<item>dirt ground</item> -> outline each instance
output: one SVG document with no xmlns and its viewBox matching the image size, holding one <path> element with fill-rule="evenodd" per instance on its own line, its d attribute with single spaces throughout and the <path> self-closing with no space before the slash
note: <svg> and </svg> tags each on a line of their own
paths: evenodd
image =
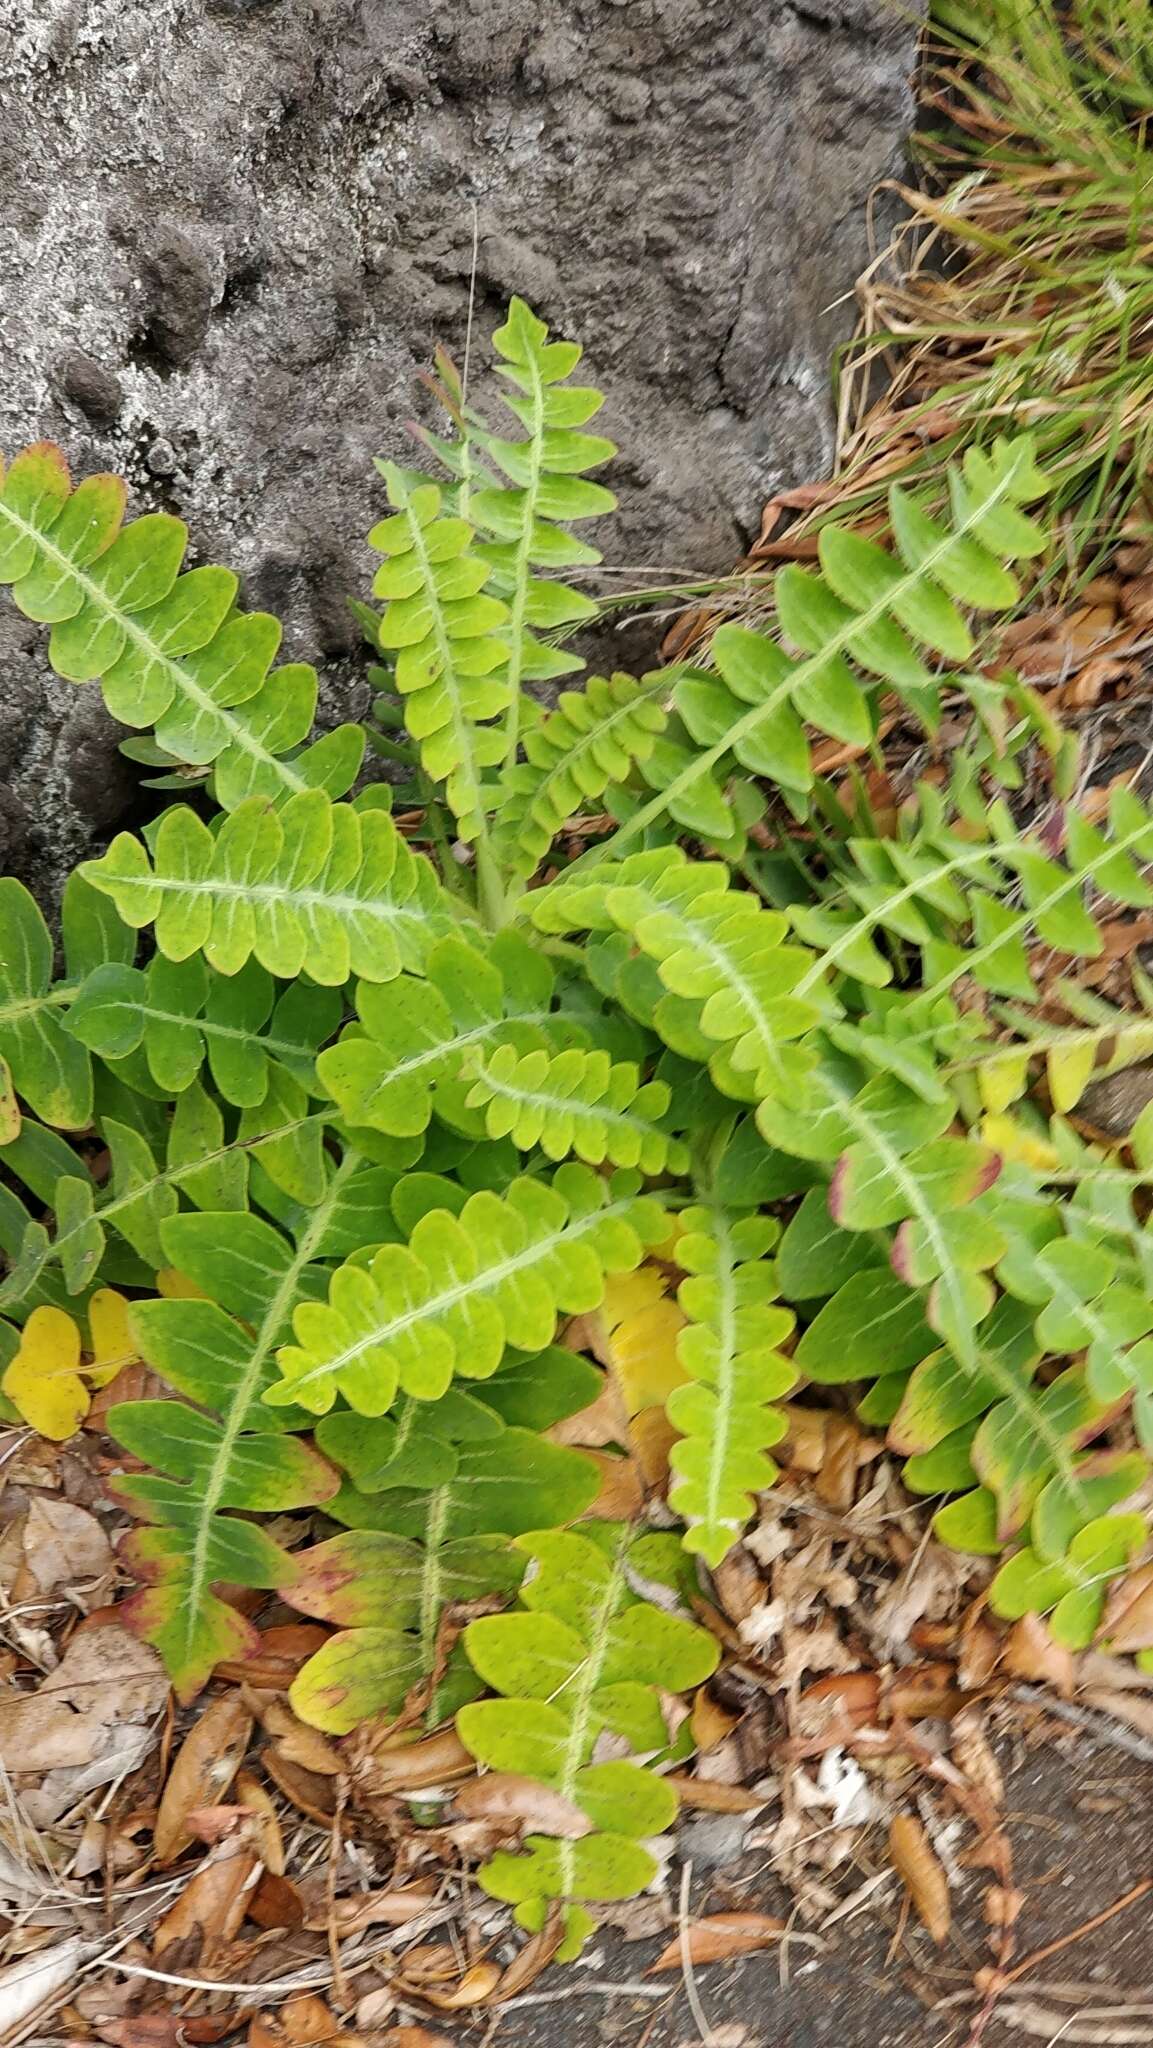
<svg viewBox="0 0 1153 2048">
<path fill-rule="evenodd" d="M 889 1875 L 855 1914 L 830 1931 L 822 1953 L 800 1945 L 698 1969 L 695 1984 L 712 2048 L 968 2048 L 976 2009 L 971 1980 L 987 1956 L 975 1879 L 961 1890 L 950 1940 L 940 1952 L 916 1926 L 899 1931 L 901 1896 L 897 1877 Z M 1018 1929 L 1018 1960 L 1066 1936 L 1153 1873 L 1153 1765 L 1077 1735 L 998 1744 L 1019 1887 L 1027 1894 Z M 1028 1972 L 997 2003 L 981 2037 L 992 2048 L 1013 2042 L 1135 2044 L 1153 2041 L 1153 1898 L 1152 1892 Z M 496 2038 L 506 2048 L 685 2048 L 702 2040 L 680 1973 L 669 1972 L 664 1999 L 604 1993 L 607 1983 L 640 1984 L 659 1943 L 598 1943 L 562 1984 L 556 1974 L 501 2021 Z M 765 1870 L 763 1853 L 752 1852 L 738 1865 L 708 1873 L 692 1890 L 695 1911 L 755 1909 L 788 1913 L 788 1901 Z M 885 1865 L 881 1840 L 856 1874 L 861 1882 Z"/>
</svg>

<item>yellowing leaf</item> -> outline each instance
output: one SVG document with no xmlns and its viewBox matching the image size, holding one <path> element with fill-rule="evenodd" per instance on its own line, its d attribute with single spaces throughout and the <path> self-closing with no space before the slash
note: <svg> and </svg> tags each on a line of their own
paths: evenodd
<svg viewBox="0 0 1153 2048">
<path fill-rule="evenodd" d="M 982 1121 L 980 1135 L 983 1142 L 1008 1162 L 1027 1166 L 1042 1172 L 1056 1168 L 1060 1162 L 1056 1149 L 1046 1140 L 1035 1134 L 1007 1113 L 986 1116 Z"/>
<path fill-rule="evenodd" d="M 84 1367 L 85 1376 L 93 1388 L 100 1388 L 110 1383 L 124 1367 L 139 1360 L 139 1352 L 129 1333 L 129 1304 L 126 1298 L 110 1288 L 100 1288 L 93 1293 L 88 1309 L 92 1357 L 91 1363 Z"/>
<path fill-rule="evenodd" d="M 687 1376 L 677 1356 L 676 1338 L 687 1322 L 676 1301 L 665 1292 L 666 1277 L 653 1265 L 646 1265 L 627 1275 L 610 1279 L 599 1315 L 605 1334 L 604 1355 L 618 1385 L 630 1418 L 646 1408 L 661 1406 L 674 1388 L 685 1383 Z"/>
<path fill-rule="evenodd" d="M 11 1071 L 6 1060 L 0 1057 L 0 1145 L 6 1145 L 15 1141 L 19 1134 L 21 1126 L 21 1115 L 12 1081 Z"/>
<path fill-rule="evenodd" d="M 139 1353 L 128 1334 L 128 1300 L 112 1289 L 96 1289 L 89 1304 L 90 1356 L 82 1357 L 82 1334 L 73 1316 L 54 1306 L 40 1306 L 31 1313 L 22 1333 L 18 1351 L 8 1367 L 0 1385 L 22 1416 L 41 1436 L 60 1442 L 75 1433 L 88 1413 L 92 1389 L 106 1386 L 126 1365 L 138 1359 Z"/>
<path fill-rule="evenodd" d="M 203 1289 L 186 1275 L 174 1268 L 165 1268 L 157 1271 L 155 1276 L 158 1295 L 166 1299 L 202 1299 L 207 1298 Z"/>
<path fill-rule="evenodd" d="M 1071 1110 L 1078 1102 L 1094 1071 L 1098 1048 L 1095 1039 L 1089 1037 L 1084 1043 L 1063 1047 L 1053 1047 L 1048 1052 L 1046 1066 L 1049 1090 L 1054 1109 L 1061 1113 Z"/>
<path fill-rule="evenodd" d="M 64 1311 L 51 1305 L 34 1308 L 23 1330 L 18 1351 L 5 1372 L 1 1386 L 27 1422 L 43 1436 L 61 1442 L 74 1433 L 89 1409 L 89 1392 L 79 1373 L 82 1339 L 76 1322 Z"/>
</svg>

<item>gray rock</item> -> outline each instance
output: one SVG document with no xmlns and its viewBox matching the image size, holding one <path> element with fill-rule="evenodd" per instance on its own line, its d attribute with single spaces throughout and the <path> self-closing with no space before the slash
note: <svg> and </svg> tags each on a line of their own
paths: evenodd
<svg viewBox="0 0 1153 2048">
<path fill-rule="evenodd" d="M 371 562 L 362 538 L 381 503 L 370 457 L 404 453 L 417 373 L 438 340 L 463 350 L 476 231 L 476 328 L 483 339 L 513 291 L 587 346 L 591 372 L 610 394 L 604 427 L 623 447 L 611 478 L 623 502 L 603 544 L 617 565 L 705 572 L 726 568 L 753 530 L 765 495 L 823 472 L 830 450 L 828 354 L 852 316 L 843 299 L 866 255 L 865 209 L 872 186 L 897 167 L 908 120 L 912 32 L 908 0 L 816 0 L 751 8 L 731 0 L 235 0 L 0 0 L 0 280 L 4 349 L 0 447 L 56 437 L 78 473 L 113 466 L 129 476 L 136 506 L 164 505 L 188 519 L 194 558 L 221 557 L 243 572 L 247 598 L 284 614 L 290 653 L 322 661 L 326 720 L 363 706 L 357 635 L 344 594 L 364 590 Z M 9 862 L 46 892 L 105 829 L 124 788 L 93 692 L 61 692 L 18 630 L 0 652 L 9 792 L 0 811 Z"/>
</svg>

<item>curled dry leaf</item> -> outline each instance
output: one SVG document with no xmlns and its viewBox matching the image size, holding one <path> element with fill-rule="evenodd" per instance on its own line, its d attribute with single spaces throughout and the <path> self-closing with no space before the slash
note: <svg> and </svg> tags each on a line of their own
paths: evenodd
<svg viewBox="0 0 1153 2048">
<path fill-rule="evenodd" d="M 897 1814 L 890 1825 L 888 1843 L 891 1861 L 905 1885 L 914 1908 L 933 1940 L 939 1945 L 947 1939 L 950 1923 L 950 1905 L 948 1885 L 944 1870 L 919 1819 L 909 1814 Z"/>
<path fill-rule="evenodd" d="M 286 1702 L 278 1697 L 259 1694 L 246 1686 L 243 1696 L 245 1706 L 252 1712 L 267 1735 L 275 1741 L 278 1753 L 285 1761 L 314 1775 L 338 1777 L 344 1774 L 346 1765 L 339 1749 L 320 1732 L 299 1719 Z"/>
<path fill-rule="evenodd" d="M 952 1724 L 951 1747 L 954 1760 L 972 1784 L 980 1790 L 994 1807 L 1000 1808 L 1004 1801 L 1004 1781 L 998 1762 L 986 1734 L 982 1717 L 977 1709 L 968 1706 L 956 1716 Z"/>
<path fill-rule="evenodd" d="M 247 1917 L 263 1929 L 295 1929 L 303 1926 L 305 1921 L 305 1902 L 298 1887 L 287 1877 L 264 1870 L 249 1897 L 246 1908 Z"/>
<path fill-rule="evenodd" d="M 237 1774 L 234 1789 L 234 1797 L 252 1818 L 254 1840 L 266 1871 L 274 1875 L 283 1875 L 285 1868 L 283 1837 L 274 1801 L 263 1784 L 255 1775 L 243 1770 Z"/>
<path fill-rule="evenodd" d="M 505 1970 L 491 2000 L 493 2004 L 501 2003 L 521 1993 L 539 1977 L 553 1959 L 563 1940 L 565 1932 L 563 1914 L 555 1902 L 543 1928 L 531 1936 Z"/>
<path fill-rule="evenodd" d="M 1028 1614 L 1014 1624 L 1002 1648 L 1002 1667 L 1018 1678 L 1050 1685 L 1064 1698 L 1071 1698 L 1075 1688 L 1076 1664 L 1073 1653 L 1054 1641 L 1044 1621 L 1038 1615 Z"/>
<path fill-rule="evenodd" d="M 191 2016 L 163 2011 L 97 2023 L 96 2034 L 99 2041 L 111 2044 L 111 2048 L 209 2048 L 236 2032 L 237 2019 L 234 2014 L 222 2016 Z"/>
<path fill-rule="evenodd" d="M 575 1840 L 591 1832 L 592 1824 L 582 1810 L 560 1793 L 534 1779 L 506 1773 L 490 1772 L 465 1781 L 454 1793 L 454 1809 L 466 1819 L 486 1819 L 526 1828 L 532 1832 Z"/>
<path fill-rule="evenodd" d="M 253 1722 L 251 1713 L 239 1697 L 231 1693 L 212 1702 L 197 1719 L 176 1758 L 162 1796 L 154 1830 L 154 1846 L 160 1866 L 170 1864 L 189 1844 L 192 1838 L 188 1826 L 188 1817 L 194 1810 L 219 1804 L 235 1777 L 251 1737 Z"/>
<path fill-rule="evenodd" d="M 215 1847 L 156 1926 L 153 1951 L 159 1957 L 174 1944 L 199 1935 L 201 1955 L 234 1938 L 243 1922 L 250 1897 L 259 1881 L 262 1866 L 247 1829 L 228 1837 Z"/>
<path fill-rule="evenodd" d="M 305 1925 L 310 1930 L 327 1930 L 331 1925 L 342 1936 L 352 1935 L 371 1925 L 404 1926 L 429 1911 L 435 1902 L 435 1892 L 431 1884 L 421 1881 L 407 1887 L 344 1895 L 306 1914 Z"/>
<path fill-rule="evenodd" d="M 402 1793 L 449 1783 L 456 1779 L 474 1774 L 475 1762 L 453 1729 L 449 1728 L 417 1741 L 406 1741 L 390 1748 L 376 1750 L 357 1772 L 358 1787 L 370 1794 Z"/>
<path fill-rule="evenodd" d="M 356 2038 L 343 2025 L 324 2000 L 312 1994 L 303 1994 L 289 2000 L 278 2013 L 258 2015 L 252 2022 L 248 2039 L 248 2048 L 327 2048 L 328 2043 L 341 2044 L 341 2048 L 352 2048 Z"/>
<path fill-rule="evenodd" d="M 274 1745 L 261 1752 L 260 1762 L 273 1782 L 298 1810 L 320 1825 L 326 1826 L 332 1821 L 337 1805 L 335 1780 L 330 1776 L 309 1771 L 283 1757 Z"/>
<path fill-rule="evenodd" d="M 786 1922 L 775 1916 L 752 1912 L 729 1912 L 708 1916 L 688 1923 L 687 1932 L 689 1959 L 692 1964 L 701 1965 L 728 1957 L 750 1953 L 771 1946 L 786 1932 Z M 681 1968 L 684 1960 L 683 1938 L 678 1934 L 661 1952 L 645 1974 Z"/>
<path fill-rule="evenodd" d="M 501 1982 L 503 1973 L 500 1966 L 494 1962 L 486 1961 L 472 1965 L 452 1989 L 440 1990 L 425 1986 L 417 1995 L 425 2002 L 445 2011 L 463 2010 L 470 2007 L 490 2003 Z"/>
<path fill-rule="evenodd" d="M 684 1807 L 704 1811 L 735 1814 L 757 1811 L 769 1802 L 767 1795 L 760 1795 L 742 1786 L 700 1778 L 681 1773 L 668 1773 L 664 1781 L 675 1789 Z"/>
<path fill-rule="evenodd" d="M 212 1676 L 217 1680 L 243 1684 L 256 1689 L 278 1692 L 285 1692 L 303 1665 L 327 1640 L 330 1632 L 323 1624 L 310 1622 L 296 1622 L 269 1627 L 260 1633 L 259 1647 L 250 1658 L 234 1661 L 226 1660 L 215 1667 Z"/>
<path fill-rule="evenodd" d="M 20 1546 L 18 1563 L 6 1557 L 4 1578 L 12 1605 L 65 1588 L 75 1597 L 77 1586 L 109 1579 L 113 1570 L 113 1555 L 109 1539 L 95 1516 L 86 1509 L 53 1495 L 34 1495 L 22 1520 L 8 1534 Z M 85 1612 L 93 1602 L 84 1602 Z"/>
<path fill-rule="evenodd" d="M 1153 1564 L 1145 1564 L 1110 1587 L 1100 1633 L 1101 1637 L 1115 1653 L 1132 1652 L 1153 1647 Z"/>
</svg>

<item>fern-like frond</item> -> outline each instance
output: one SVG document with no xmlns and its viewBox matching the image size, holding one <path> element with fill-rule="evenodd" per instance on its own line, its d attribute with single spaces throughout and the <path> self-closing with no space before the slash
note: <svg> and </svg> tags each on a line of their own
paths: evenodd
<svg viewBox="0 0 1153 2048">
<path fill-rule="evenodd" d="M 292 1561 L 265 1532 L 225 1511 L 278 1511 L 321 1502 L 337 1491 L 337 1474 L 307 1444 L 284 1432 L 261 1398 L 275 1376 L 273 1357 L 297 1304 L 324 1284 L 315 1262 L 344 1191 L 364 1162 L 350 1149 L 335 1169 L 296 1247 L 259 1217 L 232 1214 L 171 1217 L 161 1227 L 167 1257 L 207 1298 L 137 1303 L 131 1321 L 141 1355 L 184 1400 L 125 1402 L 109 1412 L 109 1428 L 118 1441 L 153 1468 L 150 1473 L 123 1475 L 117 1488 L 148 1524 L 133 1539 L 132 1558 L 146 1588 L 125 1607 L 125 1619 L 160 1650 L 180 1697 L 193 1697 L 222 1657 L 247 1654 L 256 1631 L 213 1590 L 218 1583 L 273 1588 L 292 1577 Z"/>
<path fill-rule="evenodd" d="M 215 794 L 227 809 L 253 793 L 278 798 L 313 787 L 340 796 L 355 778 L 363 752 L 363 732 L 349 725 L 298 754 L 313 724 L 317 690 L 315 670 L 302 663 L 271 670 L 280 640 L 280 625 L 268 614 L 236 611 L 237 576 L 212 565 L 180 574 L 188 537 L 183 522 L 166 514 L 147 514 L 122 528 L 126 487 L 113 475 L 90 476 L 74 489 L 60 450 L 43 442 L 15 457 L 0 490 L 0 582 L 11 585 L 14 602 L 25 617 L 51 625 L 48 657 L 57 674 L 77 684 L 99 678 L 109 712 L 123 725 L 154 728 L 159 745 L 182 761 L 214 765 Z"/>
<path fill-rule="evenodd" d="M 474 1078 L 465 1107 L 482 1109 L 489 1137 L 510 1137 L 519 1150 L 527 1152 L 539 1146 L 548 1158 L 558 1160 L 572 1153 L 591 1164 L 611 1163 L 653 1174 L 686 1169 L 688 1148 L 660 1125 L 669 1118 L 670 1090 L 661 1080 L 642 1082 L 638 1068 L 632 1062 L 615 1062 L 601 1049 L 572 1048 L 555 1054 L 543 1049 L 522 1053 L 504 1044 L 473 1063 Z"/>
<path fill-rule="evenodd" d="M 805 725 L 853 745 L 867 745 L 875 733 L 875 698 L 879 689 L 893 689 L 930 722 L 936 716 L 941 662 L 949 665 L 949 682 L 965 686 L 956 672 L 975 652 L 966 612 L 1006 610 L 1019 597 L 1019 584 L 1003 563 L 1038 556 L 1046 546 L 1044 531 L 1019 509 L 1048 487 L 1033 461 L 1031 443 L 1025 437 L 984 452 L 970 449 L 952 481 L 952 517 L 948 523 L 931 518 L 899 484 L 891 488 L 889 506 L 895 553 L 835 523 L 820 532 L 821 574 L 790 565 L 778 575 L 774 600 L 784 635 L 797 654 L 746 627 L 720 626 L 711 645 L 716 675 L 690 673 L 678 683 L 672 701 L 694 745 L 672 775 L 661 774 L 658 792 L 588 859 L 619 858 L 625 845 L 664 815 L 692 830 L 714 833 L 727 763 L 763 776 L 803 800 L 815 780 Z"/>
<path fill-rule="evenodd" d="M 684 1543 L 715 1567 L 728 1552 L 753 1509 L 753 1495 L 771 1485 L 777 1469 L 764 1451 L 786 1433 L 785 1420 L 769 1404 L 789 1392 L 797 1380 L 796 1369 L 780 1350 L 795 1325 L 791 1312 L 777 1303 L 776 1268 L 765 1255 L 779 1235 L 775 1219 L 702 1206 L 683 1211 L 675 1256 L 687 1275 L 676 1297 L 689 1322 L 677 1338 L 677 1356 L 690 1377 L 688 1384 L 674 1389 L 666 1404 L 669 1420 L 682 1434 L 669 1455 L 675 1478 L 669 1501 L 688 1522 Z"/>
<path fill-rule="evenodd" d="M 265 1396 L 276 1404 L 295 1403 L 321 1415 L 340 1394 L 363 1415 L 383 1415 L 399 1389 L 428 1401 L 441 1395 L 455 1373 L 482 1379 L 496 1370 L 507 1346 L 537 1351 L 551 1342 L 559 1312 L 578 1313 L 598 1305 L 606 1272 L 629 1270 L 641 1260 L 645 1243 L 659 1241 L 668 1224 L 658 1203 L 638 1195 L 629 1177 L 608 1184 L 583 1166 L 561 1166 L 551 1183 L 527 1178 L 515 1181 L 501 1197 L 486 1190 L 469 1196 L 458 1216 L 435 1208 L 418 1220 L 406 1245 L 384 1244 L 367 1265 L 349 1262 L 332 1277 L 327 1302 L 303 1305 L 294 1320 L 297 1343 L 279 1351 L 283 1381 Z"/>
<path fill-rule="evenodd" d="M 564 1902 L 567 1954 L 576 1954 L 595 1923 L 579 1901 L 625 1898 L 650 1884 L 657 1868 L 643 1838 L 663 1833 L 676 1814 L 676 1796 L 664 1780 L 634 1760 L 664 1750 L 669 1742 L 657 1692 L 679 1692 L 704 1682 L 718 1662 L 718 1646 L 696 1623 L 646 1603 L 633 1588 L 635 1578 L 663 1579 L 669 1567 L 660 1552 L 669 1539 L 607 1531 L 608 1542 L 554 1529 L 520 1538 L 517 1545 L 536 1566 L 521 1588 L 521 1611 L 471 1621 L 465 1633 L 465 1650 L 478 1675 L 502 1697 L 463 1706 L 457 1716 L 457 1730 L 469 1751 L 492 1770 L 532 1776 L 556 1791 L 593 1825 L 574 1840 L 529 1834 L 520 1853 L 498 1851 L 480 1871 L 480 1882 L 491 1895 L 514 1904 L 520 1925 L 539 1930 L 554 1899 Z M 592 1750 L 603 1729 L 628 1750 L 629 1758 L 595 1763 Z"/>
<path fill-rule="evenodd" d="M 507 677 L 514 711 L 522 682 L 554 678 L 584 665 L 579 659 L 542 641 L 539 634 L 596 617 L 596 602 L 553 577 L 532 572 L 598 561 L 600 555 L 557 525 L 601 515 L 616 506 L 612 492 L 587 479 L 587 472 L 609 460 L 617 451 L 609 440 L 577 431 L 601 408 L 601 394 L 590 387 L 573 387 L 566 382 L 582 358 L 579 344 L 549 340 L 549 331 L 520 298 L 512 298 L 506 323 L 493 334 L 493 345 L 502 359 L 498 372 L 517 394 L 503 393 L 503 400 L 525 431 L 523 439 L 502 437 L 487 431 L 474 415 L 467 416 L 466 437 L 510 481 L 506 487 L 488 484 L 470 491 L 470 517 L 492 537 L 483 550 L 494 570 L 493 585 L 509 605 Z"/>
<path fill-rule="evenodd" d="M 393 464 L 380 464 L 394 513 L 371 530 L 369 544 L 387 558 L 374 580 L 373 593 L 387 601 L 374 633 L 383 653 L 395 653 L 395 685 L 404 700 L 407 729 L 419 745 L 425 771 L 443 784 L 462 838 L 473 842 L 486 832 L 482 771 L 504 757 L 503 731 L 485 723 L 507 709 L 512 689 L 505 670 L 508 649 L 502 633 L 510 614 L 500 599 L 484 592 L 493 569 L 472 547 L 473 530 L 463 518 L 443 515 L 441 489 L 429 482 L 413 482 Z"/>
<path fill-rule="evenodd" d="M 290 979 L 303 971 L 325 985 L 341 986 L 352 972 L 367 980 L 389 981 L 404 969 L 419 970 L 429 943 L 453 921 L 446 899 L 428 862 L 410 851 L 386 811 L 331 803 L 319 792 L 303 792 L 276 809 L 263 797 L 249 798 L 226 817 L 215 835 L 187 806 L 171 809 L 160 819 L 151 853 L 141 840 L 122 832 L 100 859 L 83 864 L 83 874 L 111 897 L 125 921 L 135 927 L 154 924 L 157 947 L 169 960 L 181 961 L 202 950 L 211 966 L 226 974 L 235 974 L 252 956 L 275 975 Z"/>
<path fill-rule="evenodd" d="M 781 1085 L 790 1090 L 813 1061 L 796 1042 L 816 1025 L 830 1005 L 806 948 L 788 943 L 789 921 L 783 913 L 765 908 L 754 895 L 731 887 L 731 872 L 722 864 L 691 862 L 678 848 L 667 846 L 534 891 L 527 907 L 535 925 L 545 932 L 622 930 L 654 963 L 666 994 L 653 1010 L 653 1025 L 676 1051 L 683 1049 L 687 1029 L 718 1048 L 710 1067 L 720 1088 L 752 1097 Z M 803 1000 L 796 991 L 803 979 L 807 989 Z"/>
<path fill-rule="evenodd" d="M 75 1000 L 82 975 L 116 970 L 117 964 L 131 959 L 136 947 L 133 933 L 119 921 L 113 908 L 76 873 L 65 888 L 62 919 L 66 974 L 62 981 L 53 982 L 53 940 L 44 919 L 28 891 L 13 877 L 0 878 L 0 1057 L 8 1067 L 15 1090 L 39 1117 L 61 1129 L 81 1130 L 91 1122 L 93 1108 L 93 1076 L 88 1052 L 66 1030 L 65 1012 Z"/>
<path fill-rule="evenodd" d="M 317 1061 L 317 1075 L 349 1123 L 411 1137 L 426 1131 L 436 1104 L 456 1126 L 464 1119 L 467 1088 L 461 1078 L 469 1059 L 506 1044 L 520 1051 L 587 1043 L 596 1020 L 593 1012 L 556 1003 L 555 977 L 547 958 L 508 929 L 487 943 L 481 934 L 440 940 L 427 954 L 421 979 L 404 975 L 386 986 L 362 984 L 356 993 L 357 1022 Z"/>
<path fill-rule="evenodd" d="M 297 985 L 278 993 L 271 976 L 252 959 L 233 976 L 210 971 L 199 954 L 177 962 L 158 953 L 144 970 L 119 964 L 97 968 L 76 988 L 63 1020 L 64 1030 L 133 1084 L 153 1085 L 162 1095 L 179 1095 L 199 1073 L 205 1061 L 224 1101 L 237 1107 L 257 1106 L 269 1089 L 269 1062 L 277 1061 L 302 1080 L 310 1082 L 317 1047 L 334 1033 L 342 1015 L 340 1001 L 334 990 Z"/>
<path fill-rule="evenodd" d="M 623 783 L 635 763 L 646 761 L 667 723 L 667 714 L 659 700 L 671 692 L 672 676 L 658 671 L 638 681 L 618 672 L 610 678 L 591 677 L 582 690 L 562 693 L 554 711 L 534 725 L 523 720 L 522 741 L 525 760 L 508 770 L 502 782 L 494 838 L 495 850 L 508 872 L 523 879 L 531 875 L 568 819 L 597 802 L 611 785 Z"/>
</svg>

